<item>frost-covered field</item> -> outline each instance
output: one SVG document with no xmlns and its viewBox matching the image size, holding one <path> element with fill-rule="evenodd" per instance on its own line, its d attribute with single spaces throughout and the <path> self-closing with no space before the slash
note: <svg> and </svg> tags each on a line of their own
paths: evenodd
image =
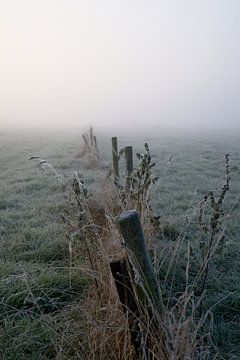
<svg viewBox="0 0 240 360">
<path fill-rule="evenodd" d="M 28 161 L 29 157 L 36 156 L 49 161 L 59 174 L 70 176 L 77 170 L 83 177 L 91 192 L 107 175 L 111 161 L 111 138 L 98 137 L 100 153 L 104 161 L 104 167 L 98 170 L 90 168 L 83 160 L 76 158 L 81 140 L 81 134 L 63 134 L 22 132 L 18 133 L 6 131 L 0 134 L 0 327 L 0 357 L 5 360 L 36 359 L 81 359 L 81 351 L 78 345 L 81 341 L 80 330 L 76 339 L 76 328 L 81 321 L 81 317 L 74 304 L 84 301 L 84 291 L 87 286 L 87 280 L 75 269 L 71 267 L 71 284 L 69 278 L 70 266 L 68 241 L 66 235 L 66 230 L 60 216 L 63 210 L 69 206 L 67 195 L 62 189 L 61 182 L 54 176 L 40 170 L 36 161 Z M 209 136 L 143 138 L 138 139 L 119 137 L 119 148 L 132 144 L 135 152 L 141 152 L 147 140 L 155 163 L 153 171 L 160 178 L 154 189 L 153 202 L 156 212 L 171 224 L 171 232 L 187 231 L 189 240 L 193 239 L 197 230 L 196 215 L 201 198 L 211 190 L 218 196 L 224 183 L 225 175 L 225 154 L 230 152 L 231 179 L 229 192 L 224 203 L 224 223 L 226 234 L 222 247 L 216 256 L 214 268 L 210 281 L 211 288 L 207 301 L 209 306 L 214 306 L 212 312 L 215 320 L 214 329 L 214 341 L 222 351 L 222 359 L 240 359 L 240 239 L 240 210 L 239 204 L 240 186 L 240 138 L 229 136 Z"/>
</svg>

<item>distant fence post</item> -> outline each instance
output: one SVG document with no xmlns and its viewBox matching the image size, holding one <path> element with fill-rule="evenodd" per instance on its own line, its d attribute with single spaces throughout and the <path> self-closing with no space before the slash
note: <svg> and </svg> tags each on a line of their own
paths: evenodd
<svg viewBox="0 0 240 360">
<path fill-rule="evenodd" d="M 94 144 L 95 148 L 97 153 L 99 153 L 97 142 L 97 139 L 95 135 L 93 136 Z"/>
<path fill-rule="evenodd" d="M 125 148 L 125 153 L 126 171 L 126 188 L 129 189 L 130 187 L 130 176 L 133 171 L 133 150 L 132 146 L 128 146 L 126 147 Z"/>
<path fill-rule="evenodd" d="M 119 175 L 119 169 L 118 165 L 119 161 L 118 152 L 118 148 L 117 137 L 112 137 L 112 155 L 113 165 L 114 179 L 114 183 L 116 184 L 118 183 Z"/>
<path fill-rule="evenodd" d="M 127 249 L 130 251 L 130 255 L 134 266 L 138 271 L 142 281 L 144 289 L 148 295 L 153 304 L 153 305 L 159 314 L 163 313 L 163 306 L 162 299 L 159 287 L 155 276 L 154 271 L 150 257 L 147 248 L 145 241 L 141 224 L 137 210 L 131 210 L 125 212 L 120 215 L 118 222 L 121 234 L 123 237 L 126 244 Z"/>
<path fill-rule="evenodd" d="M 89 151 L 90 149 L 91 151 L 91 148 L 85 134 L 83 134 L 82 137 L 84 141 L 85 145 Z"/>
<path fill-rule="evenodd" d="M 88 154 L 89 155 L 91 156 L 91 160 L 93 160 L 93 163 L 98 163 L 100 159 L 100 156 L 97 144 L 97 139 L 95 135 L 94 134 L 92 126 L 89 130 L 89 133 L 85 132 L 87 133 L 82 134 L 82 136 L 84 143 L 84 147 L 82 151 L 80 151 L 79 156 L 80 157 L 82 157 Z"/>
</svg>

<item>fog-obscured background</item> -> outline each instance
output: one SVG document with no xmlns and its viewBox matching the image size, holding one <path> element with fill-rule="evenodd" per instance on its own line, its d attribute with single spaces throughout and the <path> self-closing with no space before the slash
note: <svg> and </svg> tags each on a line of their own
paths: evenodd
<svg viewBox="0 0 240 360">
<path fill-rule="evenodd" d="M 85 127 L 91 124 L 98 129 L 131 131 L 137 126 L 139 130 L 152 133 L 166 129 L 181 129 L 188 131 L 192 129 L 211 130 L 217 129 L 228 130 L 240 128 L 240 103 L 239 99 L 240 81 L 239 65 L 240 61 L 240 0 L 123 0 L 119 1 L 113 0 L 0 0 L 0 121 L 1 127 L 24 128 L 41 128 L 48 127 L 67 128 Z"/>
</svg>

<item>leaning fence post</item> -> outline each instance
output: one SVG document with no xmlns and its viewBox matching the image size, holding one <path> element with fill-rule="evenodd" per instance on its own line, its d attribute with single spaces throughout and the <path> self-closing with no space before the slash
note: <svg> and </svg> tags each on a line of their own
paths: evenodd
<svg viewBox="0 0 240 360">
<path fill-rule="evenodd" d="M 82 137 L 84 141 L 85 145 L 88 149 L 89 150 L 91 150 L 91 148 L 87 139 L 86 135 L 83 134 Z"/>
<path fill-rule="evenodd" d="M 130 176 L 133 171 L 133 150 L 132 146 L 128 146 L 126 147 L 125 148 L 125 153 L 126 171 L 126 188 L 129 189 L 130 187 Z"/>
<path fill-rule="evenodd" d="M 119 162 L 118 152 L 118 148 L 117 137 L 112 137 L 112 155 L 113 165 L 114 179 L 114 183 L 116 184 L 118 183 L 119 173 L 118 160 Z"/>
<path fill-rule="evenodd" d="M 159 314 L 163 313 L 163 304 L 161 295 L 159 287 L 155 276 L 154 271 L 150 257 L 147 248 L 145 241 L 143 232 L 140 221 L 138 212 L 135 210 L 131 210 L 123 213 L 119 216 L 118 222 L 121 234 L 123 237 L 130 254 L 129 254 L 134 266 L 138 271 L 142 281 L 143 287 L 156 309 L 158 310 Z"/>
<path fill-rule="evenodd" d="M 94 134 L 93 138 L 95 149 L 98 154 L 99 152 L 97 143 L 97 139 L 95 135 Z"/>
</svg>

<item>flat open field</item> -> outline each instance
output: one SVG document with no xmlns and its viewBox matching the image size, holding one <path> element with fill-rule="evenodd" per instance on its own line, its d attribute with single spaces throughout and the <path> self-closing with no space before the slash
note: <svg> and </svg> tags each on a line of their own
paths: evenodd
<svg viewBox="0 0 240 360">
<path fill-rule="evenodd" d="M 83 160 L 76 158 L 81 143 L 81 134 L 40 133 L 4 131 L 0 135 L 0 325 L 0 358 L 4 360 L 45 359 L 87 359 L 81 346 L 86 340 L 81 329 L 81 316 L 79 305 L 83 302 L 88 285 L 88 280 L 81 272 L 78 265 L 72 266 L 67 230 L 61 218 L 63 211 L 69 207 L 68 195 L 57 178 L 39 169 L 36 162 L 27 160 L 32 156 L 37 156 L 50 162 L 58 173 L 70 176 L 75 170 L 82 174 L 89 189 L 93 191 L 107 175 L 111 165 L 111 138 L 98 137 L 100 153 L 106 165 L 98 170 L 90 168 Z M 169 231 L 184 232 L 187 228 L 188 239 L 194 241 L 197 227 L 194 215 L 203 196 L 211 190 L 218 196 L 225 181 L 225 154 L 230 152 L 230 168 L 231 173 L 230 190 L 227 194 L 223 205 L 225 233 L 224 241 L 216 255 L 208 286 L 207 305 L 212 308 L 213 320 L 213 342 L 219 349 L 218 359 L 240 359 L 240 205 L 239 201 L 240 189 L 240 136 L 223 136 L 161 137 L 153 139 L 119 137 L 119 147 L 134 145 L 134 151 L 141 151 L 147 140 L 156 166 L 152 171 L 160 178 L 154 188 L 153 206 L 159 215 L 172 226 Z"/>
</svg>

